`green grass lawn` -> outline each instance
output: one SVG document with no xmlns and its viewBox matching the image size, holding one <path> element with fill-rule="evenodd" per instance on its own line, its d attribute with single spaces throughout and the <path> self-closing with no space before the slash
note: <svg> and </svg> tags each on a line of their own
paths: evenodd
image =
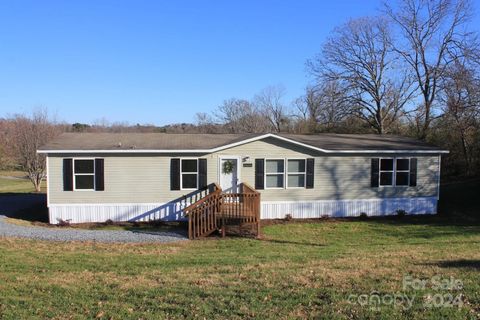
<svg viewBox="0 0 480 320">
<path fill-rule="evenodd" d="M 477 182 L 472 186 L 448 186 L 443 196 L 448 203 L 443 204 L 443 210 L 456 210 L 453 216 L 447 214 L 427 217 L 405 217 L 401 219 L 377 219 L 278 224 L 263 227 L 264 240 L 235 238 L 186 241 L 174 244 L 129 244 L 57 243 L 0 237 L 0 318 L 9 319 L 37 318 L 76 319 L 140 319 L 164 318 L 237 319 L 249 318 L 270 319 L 314 318 L 319 319 L 474 319 L 480 318 L 480 224 L 471 210 L 475 210 L 476 200 L 470 201 L 471 205 L 462 198 L 476 193 L 470 189 L 478 187 Z M 402 282 L 405 276 L 428 280 L 435 276 L 437 280 L 456 279 L 462 281 L 463 287 L 452 290 L 433 288 L 430 281 L 424 290 L 402 289 Z M 406 302 L 395 307 L 389 304 L 365 305 L 350 302 L 357 296 L 373 292 L 384 298 L 394 294 L 404 295 L 413 300 L 411 309 Z M 437 306 L 440 298 L 448 302 L 450 295 L 462 302 L 462 306 Z"/>
<path fill-rule="evenodd" d="M 33 185 L 26 177 L 26 173 L 19 171 L 0 171 L 0 195 L 3 193 L 28 193 L 35 192 Z M 46 192 L 46 185 L 44 181 L 41 186 L 42 192 Z"/>
<path fill-rule="evenodd" d="M 441 218 L 426 218 L 399 220 L 375 220 L 361 221 L 281 224 L 264 227 L 265 240 L 231 238 L 226 240 L 212 239 L 163 245 L 151 244 L 146 245 L 58 243 L 2 238 L 0 242 L 0 315 L 6 319 L 37 318 L 173 318 L 334 318 L 437 319 L 441 317 L 453 319 L 477 318 L 480 314 L 480 227 L 460 224 L 448 225 Z M 373 290 L 383 295 L 403 293 L 415 298 L 412 308 L 407 310 L 389 305 L 376 309 L 348 302 L 349 294 L 370 294 Z M 453 291 L 428 289 L 424 291 L 402 290 L 402 280 L 405 275 L 426 279 L 436 276 L 459 279 L 463 282 L 463 289 Z M 463 307 L 428 307 L 428 295 L 443 294 L 461 295 Z"/>
</svg>

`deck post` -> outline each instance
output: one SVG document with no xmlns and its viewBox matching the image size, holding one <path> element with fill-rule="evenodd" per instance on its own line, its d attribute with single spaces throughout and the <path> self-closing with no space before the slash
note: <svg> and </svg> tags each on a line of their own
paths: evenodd
<svg viewBox="0 0 480 320">
<path fill-rule="evenodd" d="M 192 228 L 192 214 L 190 211 L 188 214 L 188 229 L 189 239 L 193 239 Z"/>
<path fill-rule="evenodd" d="M 220 194 L 219 197 L 219 207 L 218 211 L 221 215 L 221 234 L 223 239 L 226 235 L 226 232 L 225 227 L 226 229 L 225 218 L 225 214 L 223 211 L 223 199 L 224 199 L 222 194 Z"/>
<path fill-rule="evenodd" d="M 260 221 L 261 213 L 260 215 L 261 205 L 261 195 L 260 192 L 256 198 L 256 213 L 257 233 L 257 237 L 260 237 Z"/>
</svg>

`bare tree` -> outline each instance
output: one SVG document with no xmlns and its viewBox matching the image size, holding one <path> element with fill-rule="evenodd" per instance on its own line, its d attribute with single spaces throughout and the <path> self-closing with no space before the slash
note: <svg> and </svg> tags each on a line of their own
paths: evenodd
<svg viewBox="0 0 480 320">
<path fill-rule="evenodd" d="M 228 132 L 233 133 L 240 133 L 244 132 L 249 133 L 260 133 L 268 130 L 268 125 L 263 116 L 256 107 L 250 101 L 232 98 L 224 101 L 222 105 L 218 107 L 218 109 L 215 114 L 216 117 L 220 123 L 224 124 Z"/>
<path fill-rule="evenodd" d="M 269 86 L 261 91 L 261 92 L 254 97 L 254 103 L 258 109 L 266 118 L 269 122 L 274 132 L 280 132 L 289 122 L 287 109 L 286 105 L 282 101 L 285 94 L 285 88 L 282 86 Z"/>
<path fill-rule="evenodd" d="M 478 139 L 480 119 L 480 79 L 477 78 L 474 70 L 470 68 L 464 63 L 458 61 L 447 69 L 442 80 L 442 92 L 441 99 L 443 106 L 443 122 L 456 137 L 461 150 L 466 175 L 470 175 L 474 166 L 475 158 L 476 151 L 480 150 L 480 145 Z"/>
<path fill-rule="evenodd" d="M 304 97 L 304 101 L 306 105 L 306 109 L 307 109 L 310 122 L 316 124 L 318 121 L 320 116 L 321 103 L 317 93 L 319 87 L 317 84 L 317 91 L 316 89 L 312 87 L 308 87 L 306 91 L 306 93 Z"/>
<path fill-rule="evenodd" d="M 390 29 L 387 20 L 381 17 L 366 17 L 353 20 L 335 29 L 333 34 L 324 45 L 321 54 L 315 59 L 308 63 L 311 72 L 317 79 L 320 84 L 327 83 L 336 83 L 342 86 L 347 95 L 350 112 L 367 122 L 377 133 L 381 134 L 389 131 L 391 125 L 397 120 L 399 113 L 411 96 L 410 83 L 407 75 L 402 76 L 391 46 L 392 40 Z"/>
<path fill-rule="evenodd" d="M 8 119 L 0 119 L 0 169 L 7 169 L 14 166 L 15 160 L 13 156 L 12 147 L 12 143 L 10 143 L 10 139 L 12 124 Z"/>
<path fill-rule="evenodd" d="M 403 37 L 401 41 L 395 44 L 395 49 L 412 70 L 422 98 L 421 106 L 415 110 L 417 126 L 417 136 L 422 139 L 426 137 L 432 121 L 435 117 L 435 104 L 439 87 L 439 82 L 450 64 L 460 56 L 476 50 L 471 46 L 475 44 L 473 33 L 467 31 L 466 26 L 470 19 L 470 14 L 472 9 L 468 0 L 399 0 L 399 6 L 395 9 L 385 2 L 385 11 L 399 29 Z"/>
<path fill-rule="evenodd" d="M 312 117 L 314 117 L 315 121 L 323 126 L 328 131 L 333 131 L 350 113 L 349 99 L 345 94 L 344 88 L 336 81 L 328 81 L 330 82 L 323 83 L 317 86 L 316 89 L 308 93 L 309 99 L 308 99 Z"/>
<path fill-rule="evenodd" d="M 301 96 L 293 101 L 293 109 L 294 109 L 293 113 L 293 117 L 301 121 L 308 121 L 308 120 L 310 116 L 308 105 L 306 100 L 307 100 L 305 96 Z M 307 91 L 308 93 L 308 88 Z"/>
<path fill-rule="evenodd" d="M 195 114 L 195 121 L 197 128 L 200 133 L 218 133 L 218 127 L 215 123 L 213 118 L 209 114 L 201 112 Z"/>
<path fill-rule="evenodd" d="M 37 153 L 37 150 L 48 141 L 60 133 L 59 129 L 50 121 L 47 110 L 37 110 L 29 117 L 22 115 L 16 115 L 11 119 L 12 125 L 11 139 L 10 143 L 18 163 L 27 174 L 37 192 L 40 191 L 40 186 L 42 181 L 46 175 L 46 169 L 45 156 Z"/>
</svg>

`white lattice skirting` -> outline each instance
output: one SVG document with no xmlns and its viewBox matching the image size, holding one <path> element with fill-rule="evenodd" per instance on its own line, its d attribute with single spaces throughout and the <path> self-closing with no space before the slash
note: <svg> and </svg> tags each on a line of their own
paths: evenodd
<svg viewBox="0 0 480 320">
<path fill-rule="evenodd" d="M 435 214 L 437 210 L 437 197 L 418 197 L 416 198 L 374 199 L 340 200 L 298 201 L 263 201 L 261 207 L 261 219 L 280 219 L 289 214 L 294 218 L 319 218 L 324 216 L 337 217 L 353 217 L 358 216 L 363 212 L 370 216 L 379 216 L 395 214 L 397 210 L 404 210 L 409 214 Z M 115 221 L 149 221 L 158 220 L 173 221 L 183 219 L 182 210 L 187 204 L 173 203 L 130 204 L 50 204 L 49 209 L 50 223 L 58 223 L 60 219 L 65 221 L 69 219 L 71 223 Z"/>
</svg>

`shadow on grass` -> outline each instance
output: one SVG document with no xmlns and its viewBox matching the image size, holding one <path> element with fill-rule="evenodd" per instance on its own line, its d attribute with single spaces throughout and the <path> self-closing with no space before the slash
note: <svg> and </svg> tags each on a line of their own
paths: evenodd
<svg viewBox="0 0 480 320">
<path fill-rule="evenodd" d="M 323 247 L 326 245 L 322 244 L 315 243 L 309 242 L 303 242 L 299 241 L 283 240 L 276 239 L 260 238 L 262 239 L 258 239 L 263 242 L 267 242 L 277 244 L 282 244 L 297 245 L 304 246 L 319 247 Z"/>
<path fill-rule="evenodd" d="M 188 237 L 188 231 L 187 233 L 188 226 L 186 222 L 182 221 L 174 221 L 170 222 L 162 221 L 154 221 L 150 222 L 133 222 L 135 223 L 128 222 L 129 225 L 126 226 L 122 229 L 135 233 L 155 235 L 159 235 L 163 234 L 168 233 L 172 235 L 177 235 L 180 237 Z"/>
<path fill-rule="evenodd" d="M 168 234 L 169 236 L 173 236 L 181 238 L 188 238 L 188 233 L 186 229 L 187 228 L 182 229 L 179 227 L 167 227 L 169 228 L 153 229 L 146 229 L 130 228 L 126 228 L 124 229 L 134 233 L 152 235 L 163 235 Z"/>
<path fill-rule="evenodd" d="M 480 270 L 480 260 L 473 260 L 461 259 L 459 260 L 454 260 L 440 261 L 432 263 L 428 263 L 427 265 L 432 266 L 437 266 L 443 268 L 462 268 Z"/>
<path fill-rule="evenodd" d="M 371 224 L 375 226 L 376 232 L 388 236 L 395 237 L 401 239 L 410 239 L 414 238 L 421 239 L 433 239 L 460 236 L 474 236 L 480 234 L 480 225 L 471 221 L 470 219 L 466 219 L 453 217 L 445 217 L 434 215 L 421 215 L 415 216 L 406 216 L 401 218 L 393 216 L 392 217 L 370 218 L 366 220 Z"/>
<path fill-rule="evenodd" d="M 480 193 L 480 180 L 471 180 L 469 181 L 462 181 L 445 184 L 441 186 L 439 207 L 438 205 L 438 215 L 409 215 L 402 217 L 395 216 L 379 217 L 369 217 L 367 221 L 381 225 L 390 226 L 381 230 L 387 234 L 401 236 L 402 230 L 391 228 L 393 226 L 418 226 L 421 228 L 408 228 L 408 236 L 426 239 L 430 239 L 439 237 L 461 235 L 476 235 L 480 234 L 480 201 L 477 200 Z M 425 229 L 420 227 L 425 225 Z"/>
<path fill-rule="evenodd" d="M 48 222 L 48 211 L 46 198 L 46 194 L 40 193 L 2 193 L 0 197 L 0 214 L 12 218 L 25 220 L 35 222 Z"/>
</svg>

